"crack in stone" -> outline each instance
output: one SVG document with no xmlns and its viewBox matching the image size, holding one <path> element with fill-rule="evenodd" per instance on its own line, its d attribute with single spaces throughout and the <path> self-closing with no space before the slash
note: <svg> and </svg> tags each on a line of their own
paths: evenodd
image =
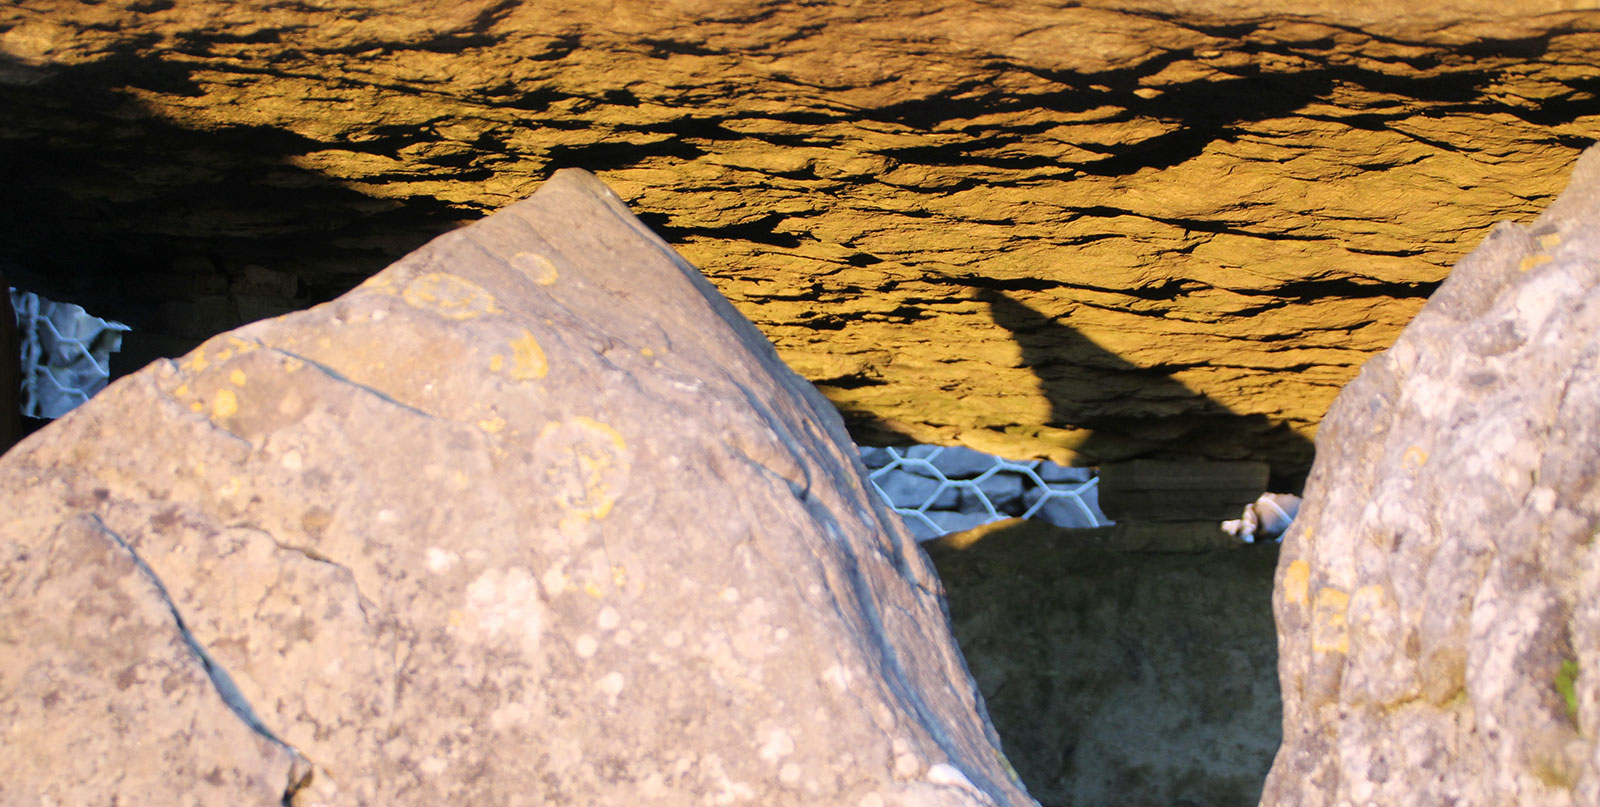
<svg viewBox="0 0 1600 807">
<path fill-rule="evenodd" d="M 282 803 L 287 807 L 293 804 L 293 796 L 311 782 L 315 766 L 298 749 L 281 739 L 264 724 L 223 667 L 217 663 L 189 629 L 164 583 L 142 557 L 122 536 L 111 529 L 99 516 L 90 514 L 89 518 L 96 529 L 129 555 L 138 571 L 157 591 L 173 620 L 184 643 L 201 664 L 218 695 L 231 711 L 254 732 L 290 753 L 292 761 Z"/>
</svg>

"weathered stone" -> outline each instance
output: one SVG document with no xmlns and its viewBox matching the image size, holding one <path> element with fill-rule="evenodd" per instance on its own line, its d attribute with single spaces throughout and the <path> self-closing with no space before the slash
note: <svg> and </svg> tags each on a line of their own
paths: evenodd
<svg viewBox="0 0 1600 807">
<path fill-rule="evenodd" d="M 868 490 L 838 415 L 704 279 L 649 231 L 590 174 L 564 172 L 530 199 L 428 245 L 331 303 L 220 335 L 184 357 L 131 375 L 0 459 L 0 709 L 7 753 L 0 755 L 0 802 L 77 804 L 572 805 L 1032 805 L 1006 765 L 946 625 L 935 574 L 904 528 Z"/>
<path fill-rule="evenodd" d="M 1173 807 L 1234 807 L 1255 804 L 1279 738 L 1280 719 L 1270 601 L 1277 546 L 1268 544 L 1181 555 L 1151 555 L 1084 546 L 1103 531 L 1061 530 L 1034 522 L 1011 522 L 925 544 L 946 586 L 953 628 L 1012 761 L 1036 798 L 1047 807 Z"/>
<path fill-rule="evenodd" d="M 1317 439 L 1318 454 L 1300 513 L 1284 539 L 1274 603 L 1280 634 L 1285 736 L 1262 799 L 1267 807 L 1354 805 L 1554 806 L 1600 804 L 1600 545 L 1600 265 L 1600 150 L 1590 149 L 1579 162 L 1567 190 L 1532 225 L 1502 224 L 1459 265 L 1390 350 L 1374 358 L 1336 400 Z"/>
<path fill-rule="evenodd" d="M 0 5 L 1 214 L 10 226 L 2 249 L 30 270 L 21 283 L 159 335 L 214 328 L 223 296 L 162 312 L 163 288 L 229 287 L 251 265 L 296 276 L 300 302 L 329 300 L 426 238 L 520 197 L 556 167 L 594 169 L 687 254 L 777 345 L 781 355 L 845 409 L 860 442 L 962 443 L 987 452 L 1087 465 L 1146 455 L 1254 459 L 1304 471 L 1314 427 L 1337 390 L 1394 337 L 1456 260 L 1498 220 L 1531 216 L 1552 198 L 1580 148 L 1599 135 L 1600 14 L 1568 0 L 1453 0 L 1423 3 L 1119 0 L 993 4 L 976 0 L 875 0 L 854 3 L 420 0 L 164 0 L 134 3 L 18 0 Z"/>
</svg>

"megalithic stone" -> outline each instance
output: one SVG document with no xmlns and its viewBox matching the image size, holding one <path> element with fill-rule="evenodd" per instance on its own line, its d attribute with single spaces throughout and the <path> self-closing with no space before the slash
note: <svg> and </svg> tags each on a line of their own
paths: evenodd
<svg viewBox="0 0 1600 807">
<path fill-rule="evenodd" d="M 1006 763 L 945 620 L 937 577 L 902 525 L 863 484 L 863 469 L 834 409 L 784 364 L 761 335 L 591 174 L 568 169 L 528 199 L 426 245 L 336 301 L 218 335 L 178 361 L 157 361 L 22 443 L 0 463 L 0 727 L 0 803 L 391 805 L 1032 805 Z"/>
<path fill-rule="evenodd" d="M 1283 540 L 1274 596 L 1284 708 L 1284 740 L 1264 789 L 1264 807 L 1452 804 L 1461 807 L 1592 805 L 1600 801 L 1600 412 L 1600 150 L 1592 146 L 1579 161 L 1567 189 L 1530 225 L 1502 223 L 1456 267 L 1391 349 L 1370 360 L 1332 406 L 1317 437 L 1317 455 L 1300 512 Z"/>
</svg>

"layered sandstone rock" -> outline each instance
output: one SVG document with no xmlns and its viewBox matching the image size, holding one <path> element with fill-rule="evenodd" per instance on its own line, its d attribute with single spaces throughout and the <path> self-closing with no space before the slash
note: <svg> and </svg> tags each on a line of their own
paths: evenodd
<svg viewBox="0 0 1600 807">
<path fill-rule="evenodd" d="M 1600 15 L 1563 0 L 1390 3 L 1122 0 L 1005 3 L 883 0 L 843 4 L 749 0 L 617 2 L 166 0 L 122 4 L 19 0 L 0 7 L 0 145 L 8 168 L 0 209 L 11 226 L 1 250 L 32 270 L 18 282 L 135 325 L 140 357 L 174 351 L 242 321 L 333 297 L 434 233 L 518 199 L 557 167 L 595 170 L 706 273 L 795 367 L 845 409 L 862 443 L 905 438 L 1081 464 L 1139 456 L 1261 460 L 1304 469 L 1315 422 L 1364 360 L 1390 343 L 1452 264 L 1498 220 L 1530 216 L 1550 200 L 1580 148 L 1600 134 Z"/>
<path fill-rule="evenodd" d="M 532 198 L 430 244 L 330 304 L 219 335 L 177 362 L 161 361 L 117 384 L 0 459 L 0 804 L 399 805 L 845 805 L 849 807 L 986 807 L 1033 804 L 1007 766 L 946 625 L 935 574 L 897 518 L 864 488 L 861 465 L 836 413 L 713 288 L 588 173 L 564 172 Z"/>
<path fill-rule="evenodd" d="M 1600 590 L 1600 306 L 1600 149 L 1590 149 L 1579 163 L 1566 192 L 1530 225 L 1503 224 L 1456 269 L 1391 349 L 1370 361 L 1327 414 L 1302 510 L 1284 540 L 1274 602 L 1280 634 L 1285 740 L 1266 786 L 1264 807 L 1355 805 L 1595 805 L 1600 798 Z"/>
</svg>

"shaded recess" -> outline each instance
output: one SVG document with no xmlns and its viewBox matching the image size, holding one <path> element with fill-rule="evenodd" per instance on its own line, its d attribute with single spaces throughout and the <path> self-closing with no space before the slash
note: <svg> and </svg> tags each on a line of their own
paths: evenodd
<svg viewBox="0 0 1600 807">
<path fill-rule="evenodd" d="M 696 14 L 647 4 L 472 0 L 435 7 L 383 2 L 310 7 L 175 0 L 130 8 L 27 0 L 0 9 L 0 160 L 11 169 L 0 204 L 12 226 L 0 248 L 22 286 L 105 313 L 147 335 L 138 357 L 171 354 L 239 322 L 330 299 L 430 237 L 527 195 L 555 168 L 593 169 L 694 264 L 848 415 L 861 443 L 932 442 L 1080 465 L 1130 455 L 1265 459 L 1283 474 L 1304 471 L 1306 442 L 1337 390 L 1392 339 L 1455 262 L 1496 220 L 1529 217 L 1553 196 L 1580 147 L 1600 135 L 1600 13 L 1564 11 L 1558 1 L 1353 10 L 1340 3 L 1188 5 L 1180 15 L 1153 1 L 995 7 L 980 2 L 817 4 L 736 0 Z M 1009 330 L 975 289 L 986 289 L 1078 335 L 1120 361 L 1085 376 L 1051 344 Z M 1120 407 L 1059 404 L 1083 385 L 1132 390 Z"/>
</svg>

